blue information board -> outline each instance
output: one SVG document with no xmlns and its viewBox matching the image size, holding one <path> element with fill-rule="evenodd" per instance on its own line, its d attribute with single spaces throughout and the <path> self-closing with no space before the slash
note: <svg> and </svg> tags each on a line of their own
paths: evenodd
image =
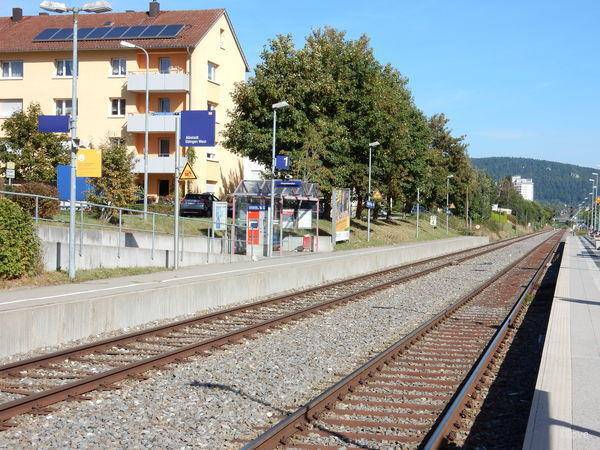
<svg viewBox="0 0 600 450">
<path fill-rule="evenodd" d="M 275 168 L 279 170 L 287 170 L 289 167 L 289 156 L 279 155 L 277 155 L 276 158 Z"/>
<path fill-rule="evenodd" d="M 50 115 L 39 115 L 38 118 L 38 130 L 41 132 L 69 132 L 69 120 L 70 116 Z"/>
<path fill-rule="evenodd" d="M 70 181 L 71 169 L 70 165 L 57 165 L 56 171 L 57 175 L 57 188 L 60 201 L 70 201 Z M 85 201 L 87 191 L 93 190 L 88 178 L 82 177 L 76 177 L 76 201 Z"/>
<path fill-rule="evenodd" d="M 302 185 L 302 181 L 300 180 L 275 180 L 275 187 L 301 187 Z"/>
<path fill-rule="evenodd" d="M 209 110 L 191 110 L 189 111 L 182 111 L 180 117 L 180 145 L 186 147 L 190 147 L 215 146 L 215 122 L 216 116 L 215 111 Z"/>
<path fill-rule="evenodd" d="M 374 209 L 375 207 L 375 203 L 376 202 L 367 200 L 365 203 L 365 207 L 368 209 Z"/>
</svg>

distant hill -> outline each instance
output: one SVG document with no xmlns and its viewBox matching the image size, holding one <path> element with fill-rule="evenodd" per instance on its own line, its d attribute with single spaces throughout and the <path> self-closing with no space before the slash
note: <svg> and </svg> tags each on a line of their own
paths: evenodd
<svg viewBox="0 0 600 450">
<path fill-rule="evenodd" d="M 519 175 L 525 178 L 532 178 L 534 183 L 534 200 L 555 204 L 575 205 L 582 201 L 591 190 L 591 182 L 588 181 L 596 170 L 591 168 L 549 161 L 526 158 L 500 157 L 491 157 L 487 158 L 472 158 L 473 165 L 484 171 L 496 181 L 506 176 Z"/>
</svg>

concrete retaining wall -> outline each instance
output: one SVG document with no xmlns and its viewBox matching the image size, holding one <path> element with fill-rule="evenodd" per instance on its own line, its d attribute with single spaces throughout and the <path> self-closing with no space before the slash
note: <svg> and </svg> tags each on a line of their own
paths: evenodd
<svg viewBox="0 0 600 450">
<path fill-rule="evenodd" d="M 96 245 L 83 245 L 81 252 L 79 243 L 76 247 L 76 269 L 117 268 L 144 267 L 162 267 L 166 268 L 173 267 L 173 250 L 153 250 L 149 249 L 124 247 L 120 248 Z M 46 271 L 62 270 L 67 271 L 69 258 L 68 249 L 68 244 L 60 242 L 48 242 L 42 241 L 44 267 Z M 191 252 L 185 251 L 180 254 L 180 266 L 184 267 L 197 265 L 248 260 L 248 256 L 224 254 Z"/>
<path fill-rule="evenodd" d="M 103 287 L 95 292 L 86 291 L 86 283 L 68 287 L 78 295 L 64 294 L 33 298 L 37 294 L 28 294 L 28 299 L 8 310 L 0 304 L 0 357 L 45 346 L 50 346 L 101 333 L 186 314 L 201 312 L 207 308 L 256 299 L 290 290 L 358 275 L 485 244 L 489 239 L 481 237 L 460 237 L 451 239 L 364 250 L 343 251 L 324 255 L 310 255 L 211 267 L 209 271 L 194 273 L 194 269 L 185 269 L 180 273 L 154 274 L 129 280 L 122 288 Z M 111 286 L 109 280 L 102 286 Z"/>
</svg>

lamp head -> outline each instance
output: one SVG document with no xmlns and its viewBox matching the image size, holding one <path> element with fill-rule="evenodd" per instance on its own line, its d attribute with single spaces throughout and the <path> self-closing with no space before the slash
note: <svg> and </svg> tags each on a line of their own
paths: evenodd
<svg viewBox="0 0 600 450">
<path fill-rule="evenodd" d="M 451 174 L 447 176 L 447 179 L 453 178 L 454 176 L 455 175 Z"/>
<path fill-rule="evenodd" d="M 136 48 L 136 45 L 127 41 L 122 40 L 121 42 L 120 40 L 120 45 L 121 47 L 132 48 Z"/>
<path fill-rule="evenodd" d="M 49 1 L 42 1 L 39 5 L 41 9 L 52 12 L 61 13 L 65 12 L 68 10 L 67 6 L 63 3 L 61 2 Z"/>
<path fill-rule="evenodd" d="M 274 109 L 278 109 L 290 106 L 288 102 L 286 101 L 281 101 L 272 105 L 273 110 Z"/>
<path fill-rule="evenodd" d="M 380 146 L 380 142 L 378 141 L 374 141 L 376 142 L 369 143 L 369 147 L 375 147 Z"/>
<path fill-rule="evenodd" d="M 97 2 L 92 2 L 84 4 L 81 8 L 82 11 L 96 13 L 103 13 L 108 12 L 112 10 L 110 3 L 106 1 L 95 1 Z"/>
</svg>

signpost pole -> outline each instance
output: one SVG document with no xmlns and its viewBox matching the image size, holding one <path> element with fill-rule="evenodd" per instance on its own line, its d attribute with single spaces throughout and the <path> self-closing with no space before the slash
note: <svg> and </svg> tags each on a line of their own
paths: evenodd
<svg viewBox="0 0 600 450">
<path fill-rule="evenodd" d="M 370 204 L 371 196 L 371 175 L 372 153 L 372 147 L 373 146 L 369 145 L 369 160 L 368 183 L 368 189 L 367 200 Z M 367 241 L 370 242 L 371 226 L 371 209 L 369 203 L 368 207 L 367 226 Z"/>
<path fill-rule="evenodd" d="M 275 191 L 275 183 L 276 145 L 276 131 L 277 109 L 273 107 L 273 124 L 272 147 L 272 155 L 271 178 L 270 212 L 268 216 L 269 220 L 268 227 L 268 246 L 267 255 L 272 257 L 273 239 L 274 205 Z"/>
<path fill-rule="evenodd" d="M 417 203 L 416 230 L 416 237 L 417 241 L 419 237 L 419 226 L 420 206 L 420 190 L 421 189 L 417 188 Z"/>
<path fill-rule="evenodd" d="M 179 193 L 179 167 L 180 145 L 180 115 L 176 114 L 175 118 L 176 126 L 175 166 L 174 171 L 174 191 L 175 195 L 174 204 L 174 270 L 178 269 L 179 265 Z"/>
<path fill-rule="evenodd" d="M 78 35 L 78 12 L 75 8 L 73 11 L 73 31 L 72 70 L 72 84 L 71 127 L 71 159 L 70 164 L 71 168 L 70 179 L 70 205 L 69 209 L 70 213 L 69 230 L 69 265 L 68 269 L 69 275 L 69 279 L 74 280 L 76 272 L 75 254 L 76 255 L 75 243 L 76 225 L 76 176 L 77 150 L 76 146 L 77 132 L 77 89 L 78 67 L 77 53 Z"/>
<path fill-rule="evenodd" d="M 336 241 L 336 232 L 337 210 L 337 200 L 336 189 L 332 189 L 331 204 L 331 210 L 330 214 L 332 225 L 331 233 L 332 239 L 332 249 L 335 249 Z"/>
</svg>

